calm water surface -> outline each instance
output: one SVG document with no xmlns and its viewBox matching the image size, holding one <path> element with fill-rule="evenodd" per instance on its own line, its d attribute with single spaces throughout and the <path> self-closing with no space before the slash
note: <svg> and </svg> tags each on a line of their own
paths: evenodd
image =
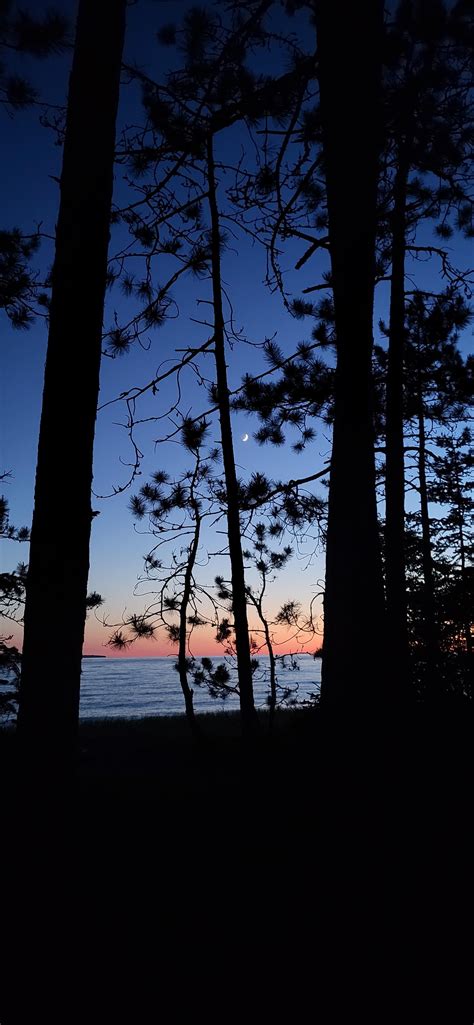
<svg viewBox="0 0 474 1025">
<path fill-rule="evenodd" d="M 82 719 L 108 717 L 137 718 L 152 715 L 184 714 L 184 703 L 177 672 L 173 668 L 175 657 L 142 659 L 132 658 L 84 659 L 82 668 L 80 715 Z M 299 670 L 292 670 L 288 667 L 280 668 L 278 678 L 280 684 L 292 687 L 297 704 L 308 698 L 311 693 L 319 690 L 321 662 L 308 654 L 298 658 Z M 238 710 L 238 697 L 230 696 L 224 701 L 211 698 L 205 688 L 195 688 L 194 701 L 196 711 L 200 712 L 228 710 Z M 258 675 L 254 682 L 256 705 L 265 707 L 268 688 L 265 678 L 268 668 L 268 657 L 260 657 Z M 223 660 L 215 658 L 215 664 Z"/>
</svg>

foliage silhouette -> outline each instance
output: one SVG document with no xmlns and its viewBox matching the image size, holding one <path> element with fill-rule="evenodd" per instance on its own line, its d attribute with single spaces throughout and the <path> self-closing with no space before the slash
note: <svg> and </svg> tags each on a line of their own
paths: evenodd
<svg viewBox="0 0 474 1025">
<path fill-rule="evenodd" d="M 68 22 L 57 10 L 50 10 L 40 19 L 22 10 L 15 11 L 14 5 L 7 0 L 3 0 L 0 10 L 0 104 L 9 116 L 39 102 L 38 95 L 30 80 L 11 71 L 5 63 L 5 57 L 11 57 L 12 53 L 43 58 L 62 51 L 67 45 Z M 38 232 L 32 235 L 26 235 L 16 228 L 0 230 L 0 309 L 4 309 L 13 327 L 18 329 L 29 327 L 39 307 L 47 306 L 48 300 L 47 293 L 39 288 L 37 275 L 30 268 L 29 261 L 38 248 L 40 239 Z"/>
<path fill-rule="evenodd" d="M 465 235 L 471 233 L 472 169 L 470 162 L 474 129 L 470 65 L 473 34 L 472 16 L 465 4 L 445 5 L 437 1 L 429 14 L 424 3 L 399 4 L 386 26 L 384 62 L 384 119 L 386 135 L 380 209 L 381 244 L 379 258 L 383 266 L 390 266 L 390 298 L 386 426 L 386 594 L 393 680 L 408 673 L 407 656 L 406 588 L 404 561 L 404 509 L 405 489 L 403 423 L 404 411 L 404 355 L 406 335 L 406 277 L 408 256 L 435 256 L 441 260 L 443 276 L 452 282 L 463 277 L 451 267 L 448 253 L 441 245 L 452 233 L 452 221 Z M 426 219 L 436 220 L 435 240 L 431 245 L 418 235 Z"/>
<path fill-rule="evenodd" d="M 11 645 L 12 635 L 2 634 L 0 638 L 0 672 L 7 675 L 0 679 L 0 719 L 14 717 L 17 712 L 21 662 L 21 655 L 16 645 Z M 19 563 L 14 571 L 1 571 L 0 576 L 0 617 L 8 623 L 17 624 L 22 621 L 27 568 L 24 563 Z M 17 528 L 9 521 L 9 506 L 5 496 L 0 496 L 0 538 L 20 542 L 27 542 L 29 538 L 29 531 L 27 527 Z M 5 481 L 10 474 L 4 473 L 0 475 L 0 480 Z"/>
</svg>

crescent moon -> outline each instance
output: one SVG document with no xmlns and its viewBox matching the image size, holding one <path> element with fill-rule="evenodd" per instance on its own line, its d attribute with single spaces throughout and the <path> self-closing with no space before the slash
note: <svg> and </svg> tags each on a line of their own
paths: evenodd
<svg viewBox="0 0 474 1025">
<path fill-rule="evenodd" d="M 246 432 L 242 437 L 242 441 L 245 442 L 247 442 L 249 438 L 249 436 Z"/>
</svg>

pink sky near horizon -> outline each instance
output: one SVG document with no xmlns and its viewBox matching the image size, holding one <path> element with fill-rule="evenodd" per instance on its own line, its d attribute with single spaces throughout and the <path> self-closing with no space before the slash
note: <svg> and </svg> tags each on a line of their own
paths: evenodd
<svg viewBox="0 0 474 1025">
<path fill-rule="evenodd" d="M 153 640 L 138 640 L 125 649 L 115 649 L 107 644 L 111 632 L 95 623 L 93 627 L 87 623 L 83 651 L 84 656 L 105 656 L 109 658 L 148 658 L 165 657 L 176 658 L 178 645 L 170 643 L 162 630 Z M 191 647 L 193 656 L 200 657 L 208 656 L 217 657 L 224 657 L 224 647 L 216 641 L 212 627 L 204 627 L 195 632 Z M 275 654 L 284 655 L 307 652 L 312 653 L 322 645 L 322 637 L 318 632 L 305 643 L 294 639 L 275 644 Z M 11 628 L 11 642 L 21 650 L 22 646 L 22 630 Z M 266 655 L 268 650 L 264 647 L 256 654 Z"/>
<path fill-rule="evenodd" d="M 86 626 L 83 655 L 105 655 L 111 658 L 133 658 L 177 657 L 177 645 L 170 643 L 163 629 L 157 632 L 157 637 L 149 640 L 139 639 L 125 649 L 114 649 L 107 644 L 112 631 L 104 627 L 95 620 L 88 620 Z M 215 631 L 210 625 L 197 629 L 193 634 L 191 646 L 192 653 L 198 657 L 209 656 L 224 656 L 224 647 L 215 640 Z M 300 651 L 308 651 L 312 653 L 321 646 L 322 636 L 318 633 L 308 638 L 306 643 L 303 634 L 297 640 L 292 633 L 286 641 L 284 631 L 279 631 L 276 635 L 275 654 L 288 654 Z M 250 619 L 250 633 L 258 639 L 254 623 Z M 264 646 L 259 654 L 268 654 Z"/>
</svg>

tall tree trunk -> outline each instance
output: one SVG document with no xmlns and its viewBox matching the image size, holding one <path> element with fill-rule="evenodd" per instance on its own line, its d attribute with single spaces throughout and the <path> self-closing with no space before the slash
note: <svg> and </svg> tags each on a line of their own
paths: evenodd
<svg viewBox="0 0 474 1025">
<path fill-rule="evenodd" d="M 337 341 L 337 358 L 333 442 L 329 494 L 321 701 L 343 709 L 369 703 L 383 697 L 386 664 L 384 601 L 376 505 L 372 376 L 373 316 L 378 159 L 380 144 L 380 105 L 383 2 L 375 0 L 359 6 L 342 0 L 324 0 L 317 6 L 317 21 L 320 95 L 329 220 L 329 236 Z M 356 665 L 363 649 L 363 680 L 358 686 Z"/>
<path fill-rule="evenodd" d="M 80 0 L 73 63 L 70 79 L 53 276 L 51 310 L 40 429 L 26 601 L 19 717 L 19 728 L 27 750 L 38 748 L 47 755 L 72 752 L 78 724 L 81 660 L 85 620 L 91 522 L 91 490 L 94 433 L 99 386 L 102 329 L 113 178 L 115 130 L 125 25 L 125 0 Z"/>
<path fill-rule="evenodd" d="M 406 218 L 407 185 L 409 168 L 408 155 L 409 144 L 407 140 L 399 146 L 397 171 L 395 176 L 392 239 L 392 260 L 390 306 L 386 412 L 386 479 L 385 490 L 386 512 L 385 536 L 386 590 L 388 637 L 390 652 L 390 674 L 392 687 L 397 689 L 406 684 L 408 669 L 408 643 L 405 556 L 405 480 L 404 457 L 404 401 L 405 295 Z"/>
<path fill-rule="evenodd" d="M 242 724 L 243 732 L 247 734 L 254 732 L 258 722 L 254 703 L 244 567 L 241 541 L 238 490 L 232 433 L 225 349 L 225 336 L 222 298 L 219 218 L 216 195 L 215 167 L 212 136 L 209 136 L 207 149 L 209 202 L 211 222 L 212 278 L 214 317 L 214 342 L 217 390 L 224 469 L 227 497 L 227 516 L 229 551 L 231 565 L 232 597 Z"/>
<path fill-rule="evenodd" d="M 418 470 L 420 494 L 420 504 L 422 535 L 422 554 L 424 597 L 424 606 L 423 610 L 426 654 L 432 672 L 436 674 L 436 666 L 439 654 L 435 607 L 435 592 L 432 557 L 426 470 L 426 441 L 422 386 L 421 379 L 418 385 L 419 408 L 418 413 L 418 431 L 419 437 L 418 460 Z"/>
</svg>

